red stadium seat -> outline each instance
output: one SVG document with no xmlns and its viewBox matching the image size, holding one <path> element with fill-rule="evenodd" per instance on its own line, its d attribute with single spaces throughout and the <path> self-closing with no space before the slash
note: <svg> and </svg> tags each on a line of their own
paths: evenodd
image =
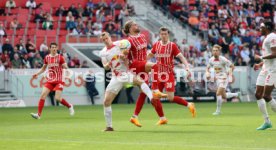
<svg viewBox="0 0 276 150">
<path fill-rule="evenodd" d="M 16 35 L 21 36 L 23 36 L 25 34 L 25 30 L 23 29 L 19 29 L 21 30 L 16 30 Z"/>
<path fill-rule="evenodd" d="M 55 30 L 47 30 L 46 32 L 46 36 L 49 37 L 56 37 L 57 35 L 57 31 Z"/>
<path fill-rule="evenodd" d="M 5 31 L 7 35 L 14 35 L 14 30 L 8 29 L 10 30 L 7 30 Z"/>
<path fill-rule="evenodd" d="M 45 37 L 46 33 L 46 30 L 36 30 L 36 36 L 39 37 Z"/>
<path fill-rule="evenodd" d="M 68 33 L 68 31 L 66 30 L 60 30 L 59 35 L 62 36 L 66 36 Z"/>
</svg>

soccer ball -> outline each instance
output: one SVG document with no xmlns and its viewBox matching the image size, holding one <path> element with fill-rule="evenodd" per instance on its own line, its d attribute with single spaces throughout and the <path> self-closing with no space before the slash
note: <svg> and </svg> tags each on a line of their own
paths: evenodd
<svg viewBox="0 0 276 150">
<path fill-rule="evenodd" d="M 121 50 L 126 50 L 130 49 L 131 45 L 129 41 L 124 39 L 124 40 L 119 41 L 119 46 Z"/>
</svg>

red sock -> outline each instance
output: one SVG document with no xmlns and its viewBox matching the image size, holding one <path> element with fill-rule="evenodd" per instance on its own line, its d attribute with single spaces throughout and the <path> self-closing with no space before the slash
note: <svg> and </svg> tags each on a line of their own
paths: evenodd
<svg viewBox="0 0 276 150">
<path fill-rule="evenodd" d="M 184 99 L 178 96 L 174 96 L 173 102 L 174 102 L 180 105 L 188 106 L 188 102 Z"/>
<path fill-rule="evenodd" d="M 60 103 L 68 108 L 72 107 L 71 106 L 65 99 L 62 99 Z"/>
<path fill-rule="evenodd" d="M 42 111 L 44 107 L 45 100 L 44 99 L 40 99 L 38 105 L 38 115 L 41 116 Z"/>
<path fill-rule="evenodd" d="M 137 100 L 135 109 L 134 114 L 135 115 L 137 115 L 138 116 L 144 104 L 146 97 L 146 95 L 145 94 L 141 92 Z"/>
<path fill-rule="evenodd" d="M 153 64 L 152 71 L 152 88 L 151 86 L 152 90 L 154 90 L 158 89 L 158 66 L 156 63 L 154 66 Z"/>
<path fill-rule="evenodd" d="M 158 100 L 153 104 L 152 102 L 153 107 L 154 105 L 155 110 L 157 113 L 159 117 L 164 117 L 164 114 L 162 105 L 160 99 Z"/>
</svg>

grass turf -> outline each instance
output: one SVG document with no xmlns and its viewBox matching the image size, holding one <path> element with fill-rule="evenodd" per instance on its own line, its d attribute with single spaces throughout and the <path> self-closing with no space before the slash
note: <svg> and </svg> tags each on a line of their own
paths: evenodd
<svg viewBox="0 0 276 150">
<path fill-rule="evenodd" d="M 111 133 L 101 132 L 105 125 L 102 106 L 75 106 L 76 113 L 74 117 L 70 117 L 67 109 L 63 107 L 45 107 L 43 111 L 43 117 L 39 120 L 35 120 L 29 116 L 30 112 L 36 112 L 37 107 L 27 108 L 4 108 L 0 109 L 0 150 L 30 150 L 51 149 L 66 150 L 77 149 L 82 150 L 89 149 L 98 150 L 102 149 L 119 150 L 140 150 L 153 149 L 157 150 L 180 149 L 239 149 L 243 150 L 248 149 L 276 149 L 276 129 L 272 129 L 264 131 L 256 131 L 256 128 L 263 123 L 262 117 L 257 107 L 257 103 L 230 103 L 224 104 L 222 109 L 223 113 L 221 116 L 212 116 L 211 114 L 215 109 L 215 103 L 196 103 L 198 115 L 196 118 L 191 118 L 191 115 L 187 109 L 175 104 L 164 104 L 164 111 L 169 121 L 169 125 L 159 126 L 154 125 L 158 120 L 157 116 L 150 104 L 145 105 L 140 115 L 140 121 L 144 127 L 140 128 L 136 127 L 129 123 L 129 119 L 134 109 L 134 105 L 113 105 L 113 126 L 116 131 Z M 271 112 L 269 107 L 272 122 L 276 123 L 276 116 Z"/>
</svg>

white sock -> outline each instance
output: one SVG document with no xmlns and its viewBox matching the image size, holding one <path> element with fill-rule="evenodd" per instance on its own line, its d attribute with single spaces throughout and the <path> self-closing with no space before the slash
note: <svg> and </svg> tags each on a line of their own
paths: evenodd
<svg viewBox="0 0 276 150">
<path fill-rule="evenodd" d="M 161 119 L 159 120 L 165 120 L 167 118 L 164 116 L 159 118 Z"/>
<path fill-rule="evenodd" d="M 264 99 L 259 99 L 261 100 L 257 100 L 257 102 L 259 109 L 263 115 L 263 117 L 266 123 L 270 123 L 270 121 L 267 110 L 266 105 L 266 103 Z"/>
<path fill-rule="evenodd" d="M 112 110 L 111 106 L 107 107 L 104 107 L 104 114 L 107 128 L 108 127 L 112 127 Z"/>
<path fill-rule="evenodd" d="M 217 96 L 217 107 L 216 112 L 220 112 L 221 111 L 221 107 L 223 102 L 222 96 Z"/>
<path fill-rule="evenodd" d="M 238 93 L 233 93 L 227 92 L 226 95 L 227 99 L 234 97 L 237 97 L 238 95 Z"/>
<path fill-rule="evenodd" d="M 271 107 L 271 108 L 275 113 L 276 111 L 276 103 L 275 99 L 273 99 L 269 102 L 268 102 Z"/>
<path fill-rule="evenodd" d="M 142 83 L 141 88 L 141 89 L 143 92 L 143 94 L 144 92 L 151 101 L 153 97 L 153 95 L 151 90 L 146 83 Z"/>
</svg>

